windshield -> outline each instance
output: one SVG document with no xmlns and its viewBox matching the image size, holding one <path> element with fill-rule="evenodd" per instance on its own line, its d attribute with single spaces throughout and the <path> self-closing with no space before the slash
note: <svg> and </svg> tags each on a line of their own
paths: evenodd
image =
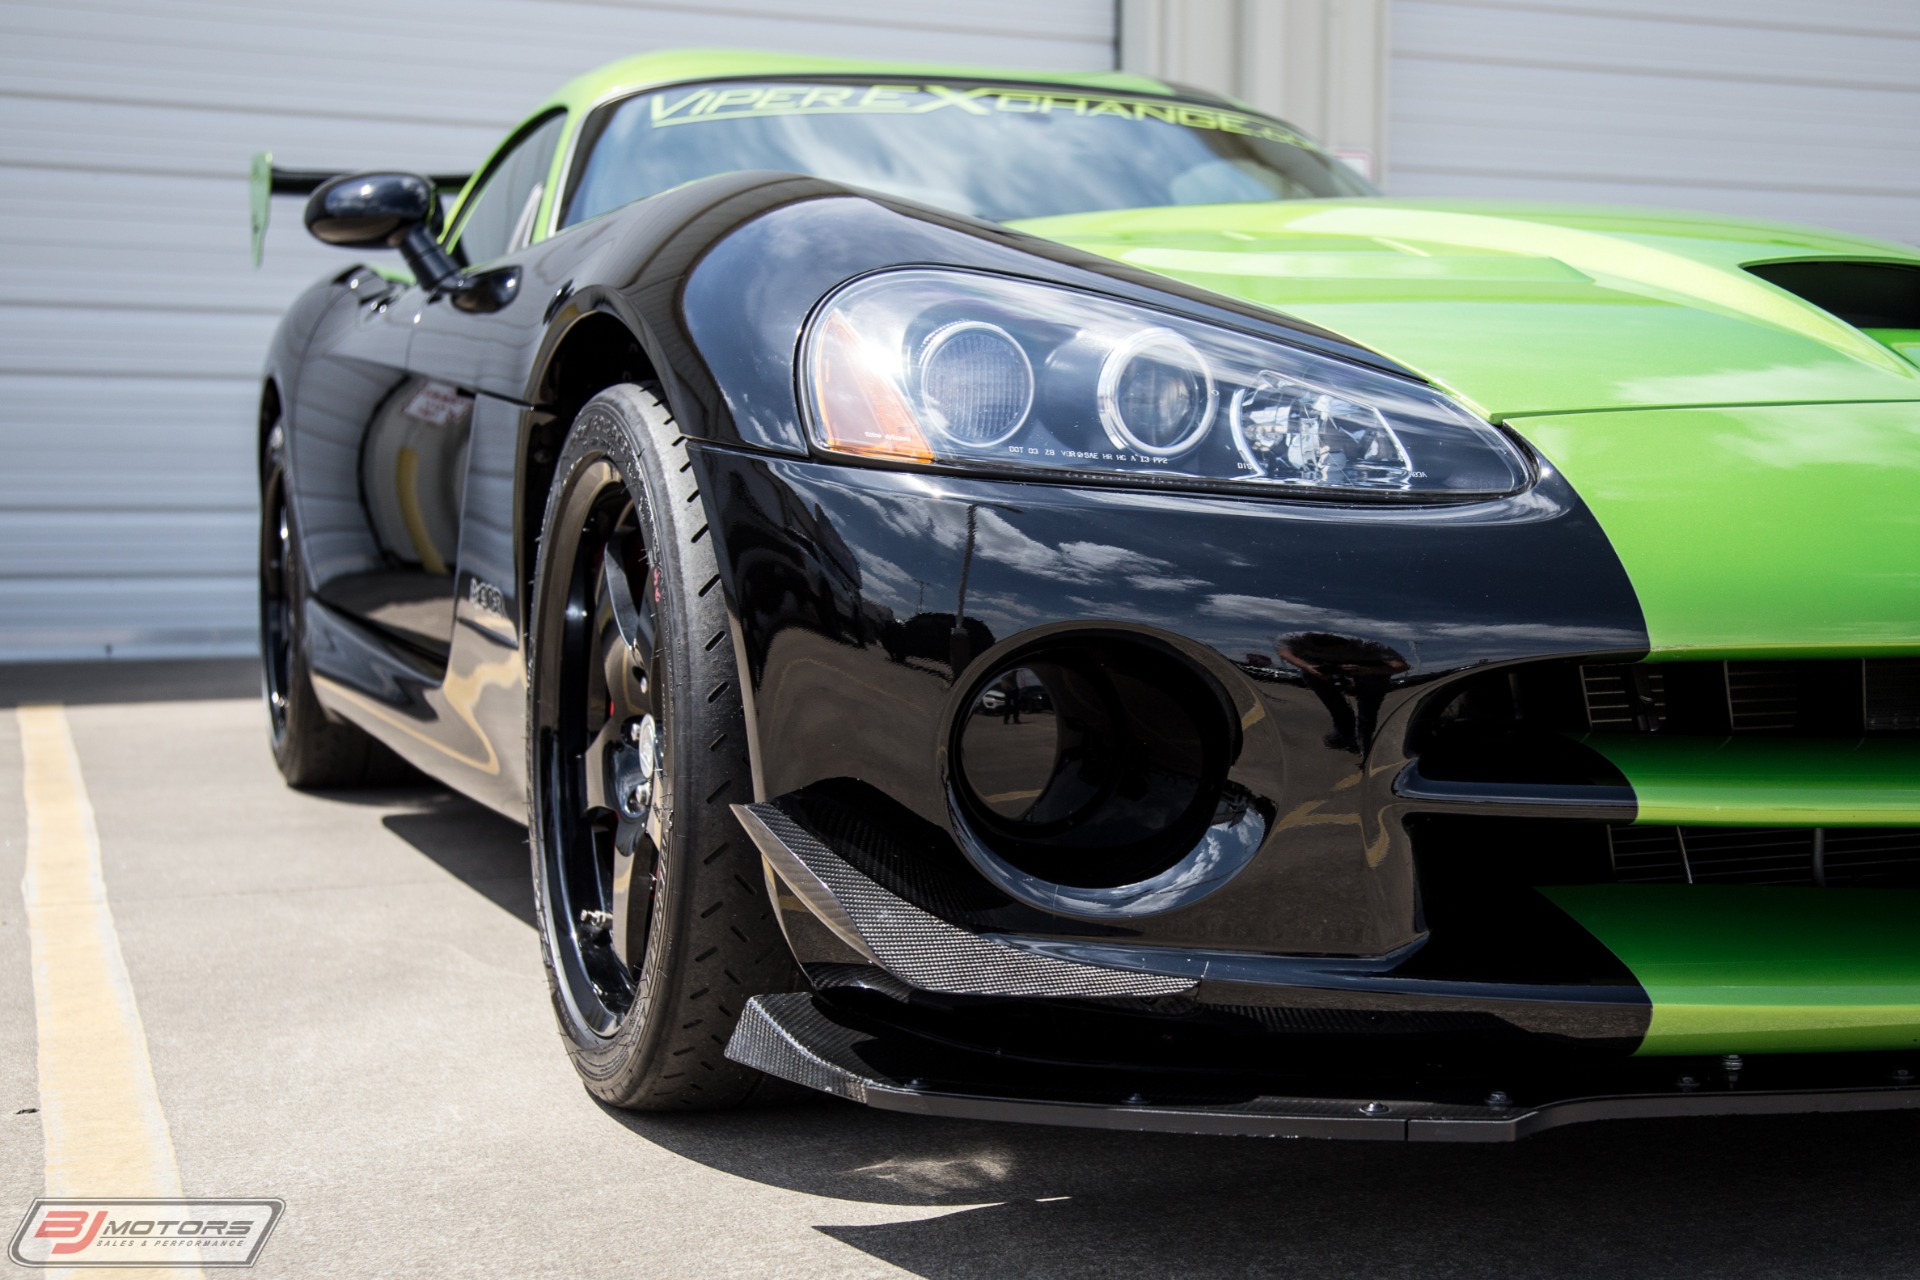
<svg viewBox="0 0 1920 1280">
<path fill-rule="evenodd" d="M 624 100 L 599 112 L 560 225 L 567 226 L 687 182 L 735 170 L 764 169 L 797 172 L 880 191 L 986 219 L 1003 221 L 1101 210 L 1376 194 L 1357 174 L 1277 121 L 1215 105 L 1154 96 L 977 83 L 896 84 L 771 81 L 686 86 Z"/>
</svg>

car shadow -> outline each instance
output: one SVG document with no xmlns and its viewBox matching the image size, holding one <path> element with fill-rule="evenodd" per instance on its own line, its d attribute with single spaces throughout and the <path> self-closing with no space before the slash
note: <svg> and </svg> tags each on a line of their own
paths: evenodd
<svg viewBox="0 0 1920 1280">
<path fill-rule="evenodd" d="M 426 787 L 417 791 L 384 794 L 382 803 L 404 802 L 410 807 L 382 818 L 383 827 L 529 928 L 535 925 L 535 910 L 525 827 L 479 804 L 449 791 Z"/>
<path fill-rule="evenodd" d="M 932 1280 L 972 1277 L 1140 1275 L 1334 1277 L 1845 1277 L 1920 1276 L 1920 1116 L 1902 1113 L 1600 1123 L 1554 1131 L 1512 1145 L 1466 1146 L 1230 1139 L 988 1124 L 897 1115 L 820 1097 L 785 1106 L 703 1115 L 604 1114 L 636 1138 L 733 1177 L 849 1204 L 846 1223 L 826 1211 L 815 1229 L 884 1262 Z M 524 828 L 471 801 L 436 788 L 394 796 L 408 807 L 382 819 L 388 830 L 530 928 L 534 922 Z M 874 1223 L 889 1208 L 907 1211 L 907 1220 Z"/>
<path fill-rule="evenodd" d="M 1513 1145 L 1465 1146 L 1233 1139 L 987 1124 L 899 1115 L 820 1097 L 778 1107 L 702 1115 L 604 1114 L 634 1138 L 730 1176 L 847 1204 L 844 1222 L 824 1206 L 814 1229 L 879 1261 L 929 1279 L 1110 1276 L 1459 1277 L 1911 1277 L 1920 1274 L 1920 1115 L 1904 1113 L 1601 1123 L 1552 1132 Z M 437 786 L 331 798 L 403 806 L 381 819 L 386 829 L 529 928 L 535 924 L 524 827 Z"/>
<path fill-rule="evenodd" d="M 776 1187 L 863 1204 L 953 1211 L 874 1225 L 872 1210 L 847 1213 L 853 1224 L 821 1223 L 816 1230 L 910 1273 L 939 1280 L 963 1277 L 1140 1275 L 1335 1277 L 1598 1277 L 1911 1276 L 1920 1272 L 1920 1215 L 1915 1214 L 1916 1173 L 1920 1173 L 1920 1117 L 1904 1114 L 1622 1122 L 1554 1131 L 1511 1146 L 1448 1146 L 1181 1137 L 947 1121 L 874 1112 L 848 1103 L 827 1101 L 796 1107 L 701 1116 L 608 1115 L 634 1134 L 703 1165 Z"/>
</svg>

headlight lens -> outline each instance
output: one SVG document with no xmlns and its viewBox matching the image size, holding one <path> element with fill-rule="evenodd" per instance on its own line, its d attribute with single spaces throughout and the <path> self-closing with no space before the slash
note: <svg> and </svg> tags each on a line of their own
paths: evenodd
<svg viewBox="0 0 1920 1280">
<path fill-rule="evenodd" d="M 964 448 L 984 448 L 1003 443 L 1020 430 L 1031 408 L 1034 392 L 1033 371 L 1024 350 L 1003 328 L 980 321 L 958 321 L 941 327 L 924 341 L 917 364 L 921 414 L 939 435 Z"/>
<path fill-rule="evenodd" d="M 1129 338 L 1110 351 L 1103 362 L 1097 392 L 1098 409 L 1108 437 L 1116 449 L 1170 459 L 1189 451 L 1204 436 L 1212 422 L 1217 392 L 1207 362 L 1191 344 L 1170 329 L 1148 329 Z"/>
<path fill-rule="evenodd" d="M 1337 497 L 1466 498 L 1512 493 L 1530 481 L 1528 462 L 1507 436 L 1428 387 L 1330 357 L 1078 290 L 969 272 L 907 268 L 866 277 L 835 293 L 813 318 L 803 340 L 802 371 L 811 438 L 824 451 L 910 462 L 1121 476 L 1170 483 L 1210 482 L 1231 487 Z"/>
</svg>

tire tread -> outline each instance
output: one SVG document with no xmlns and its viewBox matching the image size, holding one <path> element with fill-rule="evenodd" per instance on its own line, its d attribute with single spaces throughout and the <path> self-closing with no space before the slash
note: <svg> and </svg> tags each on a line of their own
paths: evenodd
<svg viewBox="0 0 1920 1280">
<path fill-rule="evenodd" d="M 565 1043 L 590 1091 L 612 1105 L 646 1111 L 710 1109 L 741 1105 L 782 1090 L 759 1073 L 724 1058 L 725 1044 L 748 997 L 793 989 L 799 978 L 766 892 L 739 892 L 762 876 L 757 850 L 734 837 L 737 822 L 723 797 L 751 773 L 739 690 L 723 594 L 712 590 L 722 581 L 688 444 L 654 390 L 626 384 L 606 390 L 582 409 L 562 454 L 545 519 L 550 523 L 573 459 L 592 449 L 613 457 L 623 474 L 643 473 L 653 524 L 652 564 L 672 555 L 668 593 L 680 616 L 660 625 L 672 629 L 673 687 L 692 696 L 670 694 L 669 733 L 681 746 L 669 745 L 673 806 L 662 897 L 653 928 L 671 933 L 658 952 L 644 1017 L 629 1017 L 604 1049 L 570 1034 L 545 930 L 541 939 Z"/>
</svg>

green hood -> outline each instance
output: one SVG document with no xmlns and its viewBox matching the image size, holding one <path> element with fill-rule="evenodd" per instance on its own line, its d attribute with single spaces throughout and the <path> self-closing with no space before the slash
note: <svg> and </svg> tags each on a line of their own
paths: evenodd
<svg viewBox="0 0 1920 1280">
<path fill-rule="evenodd" d="M 1741 269 L 1744 263 L 1824 257 L 1920 262 L 1920 250 L 1842 235 L 1699 215 L 1616 209 L 1374 199 L 1145 209 L 1030 220 L 1021 229 L 1314 322 L 1397 360 L 1493 418 L 1602 409 L 1920 399 L 1920 368 L 1844 322 Z"/>
<path fill-rule="evenodd" d="M 1920 263 L 1915 249 L 1816 231 L 1674 213 L 1374 200 L 1297 202 L 1128 211 L 1031 221 L 1022 228 L 1316 323 L 1400 362 L 1526 438 L 1572 483 L 1601 523 L 1635 586 L 1656 659 L 1920 654 L 1920 368 L 1892 350 L 1920 334 L 1877 330 L 1890 346 L 1742 269 L 1743 264 L 1827 257 Z"/>
</svg>

